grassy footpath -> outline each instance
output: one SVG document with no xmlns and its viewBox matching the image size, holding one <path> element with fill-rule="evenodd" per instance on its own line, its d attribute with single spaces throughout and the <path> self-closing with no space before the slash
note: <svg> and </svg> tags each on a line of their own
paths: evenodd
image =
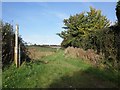
<svg viewBox="0 0 120 90">
<path fill-rule="evenodd" d="M 41 59 L 37 61 L 28 63 L 23 63 L 21 67 L 17 69 L 13 63 L 9 68 L 10 69 L 6 68 L 5 69 L 2 74 L 3 83 L 3 87 L 20 88 L 34 88 L 32 87 L 39 88 L 49 88 L 58 87 L 63 88 L 61 87 L 68 88 L 76 87 L 84 88 L 88 87 L 89 88 L 93 88 L 98 87 L 96 88 L 113 87 L 117 87 L 117 79 L 118 81 L 117 75 L 112 72 L 104 71 L 106 70 L 101 70 L 94 68 L 89 64 L 86 64 L 83 60 L 67 57 L 66 59 L 65 57 L 62 50 L 60 50 L 58 51 L 52 55 L 44 57 Z M 48 63 L 44 63 L 45 61 Z M 43 60 L 44 62 L 42 62 Z"/>
</svg>

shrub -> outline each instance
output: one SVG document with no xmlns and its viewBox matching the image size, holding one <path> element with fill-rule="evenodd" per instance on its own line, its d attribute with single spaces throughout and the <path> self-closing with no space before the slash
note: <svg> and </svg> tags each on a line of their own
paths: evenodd
<svg viewBox="0 0 120 90">
<path fill-rule="evenodd" d="M 5 66 L 9 66 L 14 60 L 14 48 L 15 44 L 14 41 L 15 43 L 14 37 L 15 39 L 15 35 L 14 30 L 12 25 L 8 23 L 3 23 L 1 24 L 2 28 L 1 27 L 0 31 L 2 34 L 2 65 L 3 69 Z M 27 61 L 31 59 L 28 57 L 28 51 L 26 47 L 25 43 L 19 35 L 18 41 L 19 39 L 18 43 L 19 41 L 21 52 L 21 59 L 22 63 L 23 61 Z"/>
</svg>

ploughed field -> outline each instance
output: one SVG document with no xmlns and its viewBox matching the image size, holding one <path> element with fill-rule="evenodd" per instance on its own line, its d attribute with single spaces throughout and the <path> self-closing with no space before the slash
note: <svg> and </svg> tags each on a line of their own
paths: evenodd
<svg viewBox="0 0 120 90">
<path fill-rule="evenodd" d="M 28 47 L 28 48 L 30 52 L 31 62 L 25 62 L 18 68 L 17 69 L 13 63 L 9 68 L 7 67 L 3 70 L 2 75 L 2 82 L 3 88 L 8 88 L 6 87 L 13 88 L 111 88 L 118 87 L 118 73 L 117 73 L 113 71 L 97 68 L 96 68 L 91 64 L 82 59 L 68 56 L 66 57 L 63 49 L 59 49 L 44 47 Z"/>
</svg>

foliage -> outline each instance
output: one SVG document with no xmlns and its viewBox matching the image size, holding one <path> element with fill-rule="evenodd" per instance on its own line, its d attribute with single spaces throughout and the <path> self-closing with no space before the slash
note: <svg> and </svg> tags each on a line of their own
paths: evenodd
<svg viewBox="0 0 120 90">
<path fill-rule="evenodd" d="M 2 29 L 1 27 L 0 31 L 2 34 L 2 63 L 3 67 L 7 65 L 8 65 L 13 62 L 14 58 L 14 48 L 15 44 L 14 41 L 15 43 L 14 37 L 15 39 L 15 35 L 14 30 L 12 25 L 8 23 L 4 23 L 2 22 L 1 26 L 2 24 Z M 28 52 L 26 48 L 25 43 L 19 35 L 19 39 L 18 40 L 20 41 L 18 41 L 20 45 L 21 53 L 21 60 L 23 61 L 28 60 L 28 54 L 27 56 Z"/>
<path fill-rule="evenodd" d="M 107 17 L 102 15 L 100 10 L 97 10 L 91 7 L 90 6 L 90 11 L 85 13 L 86 12 L 83 12 L 79 14 L 73 15 L 75 16 L 70 16 L 70 18 L 68 19 L 64 19 L 64 25 L 67 26 L 62 28 L 66 29 L 68 30 L 62 31 L 63 32 L 56 34 L 59 35 L 62 39 L 63 37 L 63 41 L 61 45 L 64 47 L 72 46 L 77 47 L 81 47 L 85 49 L 91 48 L 92 44 L 91 46 L 91 42 L 92 42 L 90 38 L 93 37 L 90 35 L 99 29 L 104 28 L 109 26 L 110 24 L 109 20 L 106 18 Z"/>
<path fill-rule="evenodd" d="M 115 39 L 116 37 L 116 41 L 117 55 L 117 59 L 120 65 L 120 0 L 117 2 L 116 11 L 116 15 L 118 19 L 118 24 L 116 25 L 115 32 L 116 36 Z"/>
<path fill-rule="evenodd" d="M 102 29 L 98 31 L 94 34 L 94 37 L 96 37 L 96 40 L 94 40 L 95 45 L 94 43 L 95 51 L 96 49 L 98 54 L 102 54 L 104 56 L 104 60 L 106 61 L 102 61 L 106 64 L 108 64 L 112 69 L 114 66 L 114 69 L 118 69 L 118 62 L 117 55 L 118 51 L 116 50 L 118 50 L 117 46 L 118 48 L 117 44 L 119 39 L 115 37 L 117 37 L 117 36 L 115 32 L 116 30 L 116 26 L 110 26 L 112 27 Z"/>
<path fill-rule="evenodd" d="M 66 48 L 66 47 L 70 46 L 82 48 L 86 50 L 89 49 L 93 49 L 98 53 L 96 54 L 100 54 L 104 56 L 104 60 L 103 63 L 110 67 L 118 70 L 118 67 L 120 59 L 120 23 L 119 25 L 120 19 L 120 1 L 118 1 L 116 8 L 116 14 L 118 19 L 118 23 L 114 24 L 116 25 L 111 26 L 109 21 L 106 17 L 102 15 L 100 10 L 97 10 L 91 7 L 90 8 L 90 12 L 85 13 L 85 12 L 72 16 L 71 15 L 69 19 L 64 19 L 64 25 L 67 26 L 62 28 L 67 29 L 58 34 L 63 40 L 61 44 L 62 46 Z"/>
<path fill-rule="evenodd" d="M 118 22 L 120 22 L 120 0 L 117 2 L 116 11 L 116 15 L 118 19 Z"/>
</svg>

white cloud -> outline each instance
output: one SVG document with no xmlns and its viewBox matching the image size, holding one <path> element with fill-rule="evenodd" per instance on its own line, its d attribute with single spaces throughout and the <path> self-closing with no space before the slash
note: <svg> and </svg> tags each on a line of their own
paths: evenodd
<svg viewBox="0 0 120 90">
<path fill-rule="evenodd" d="M 57 17 L 61 19 L 69 18 L 69 16 L 67 14 L 58 12 L 54 12 L 53 14 Z"/>
<path fill-rule="evenodd" d="M 55 10 L 51 10 L 53 11 L 49 10 L 49 8 L 45 8 L 43 12 L 40 14 L 45 15 L 47 15 L 54 16 L 58 18 L 64 20 L 62 19 L 69 18 L 69 15 L 63 12 L 59 12 Z"/>
</svg>

